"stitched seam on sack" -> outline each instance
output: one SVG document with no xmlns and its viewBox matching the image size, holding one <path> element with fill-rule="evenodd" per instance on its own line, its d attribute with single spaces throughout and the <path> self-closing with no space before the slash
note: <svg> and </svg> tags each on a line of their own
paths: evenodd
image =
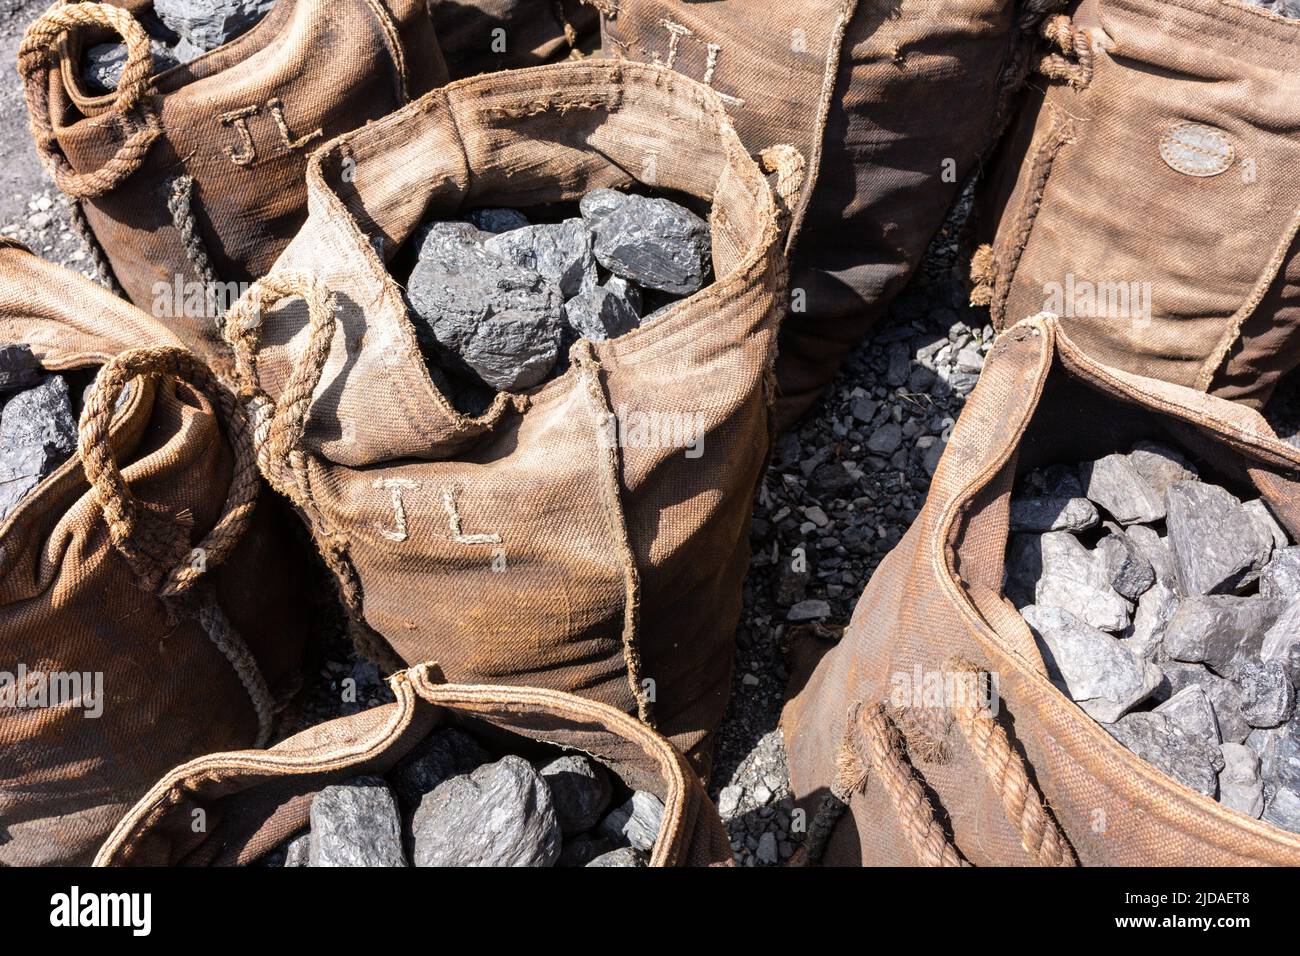
<svg viewBox="0 0 1300 956">
<path fill-rule="evenodd" d="M 1261 274 L 1248 298 L 1229 320 L 1229 325 L 1217 348 L 1209 357 L 1197 378 L 1198 387 L 1203 391 L 1208 391 L 1216 375 L 1225 364 L 1234 343 L 1250 341 L 1241 339 L 1241 332 L 1245 323 L 1266 296 L 1282 267 L 1300 229 L 1300 210 L 1298 210 L 1269 263 Z"/>
<path fill-rule="evenodd" d="M 408 72 L 399 32 L 392 16 L 381 0 L 365 0 L 367 6 L 375 17 L 381 32 L 381 36 L 395 71 L 395 91 L 399 105 L 404 105 L 410 101 Z"/>
<path fill-rule="evenodd" d="M 792 255 L 818 181 L 830 110 L 839 76 L 839 68 L 848 27 L 857 10 L 859 0 L 843 0 L 839 19 L 832 30 L 815 124 L 814 147 L 807 163 L 808 175 L 802 189 L 797 209 L 794 213 L 785 245 L 786 255 Z"/>
</svg>

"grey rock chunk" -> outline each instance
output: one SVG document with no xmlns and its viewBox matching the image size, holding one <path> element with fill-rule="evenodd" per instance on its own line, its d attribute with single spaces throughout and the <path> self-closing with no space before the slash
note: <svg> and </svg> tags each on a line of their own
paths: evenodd
<svg viewBox="0 0 1300 956">
<path fill-rule="evenodd" d="M 658 837 L 664 808 L 659 798 L 651 793 L 638 790 L 624 803 L 610 812 L 600 823 L 600 832 L 617 844 L 648 852 L 652 850 Z"/>
<path fill-rule="evenodd" d="M 583 832 L 565 841 L 556 864 L 557 867 L 580 867 L 585 866 L 598 857 L 614 849 L 613 845 L 607 838 Z"/>
<path fill-rule="evenodd" d="M 800 602 L 792 606 L 787 613 L 787 620 L 793 622 L 812 621 L 823 620 L 830 616 L 831 610 L 829 603 L 821 599 L 808 599 Z"/>
<path fill-rule="evenodd" d="M 1254 520 L 1261 536 L 1273 542 L 1273 552 L 1287 548 L 1290 544 L 1287 534 L 1270 510 L 1263 499 L 1255 499 L 1244 503 L 1243 507 Z"/>
<path fill-rule="evenodd" d="M 1284 664 L 1278 661 L 1259 662 L 1255 661 L 1245 661 L 1238 667 L 1237 678 L 1241 689 L 1242 715 L 1251 726 L 1259 728 L 1272 728 L 1290 720 L 1295 708 L 1295 693 Z"/>
<path fill-rule="evenodd" d="M 39 362 L 27 345 L 1 345 L 0 350 L 0 394 L 27 389 L 39 385 L 44 375 Z"/>
<path fill-rule="evenodd" d="M 212 50 L 245 32 L 266 15 L 274 4 L 274 0 L 154 0 L 154 11 L 166 26 L 203 51 Z"/>
<path fill-rule="evenodd" d="M 1260 760 L 1252 749 L 1240 743 L 1223 743 L 1220 748 L 1224 758 L 1224 766 L 1219 775 L 1219 800 L 1223 805 L 1258 819 L 1264 811 L 1265 801 L 1260 773 Z"/>
<path fill-rule="evenodd" d="M 1235 496 L 1219 487 L 1199 482 L 1179 481 L 1170 486 L 1167 493 L 1168 535 L 1179 579 L 1185 592 L 1190 595 L 1202 595 L 1230 593 L 1253 580 L 1269 559 L 1273 542 L 1262 535 L 1256 521 Z"/>
<path fill-rule="evenodd" d="M 1190 788 L 1211 797 L 1217 793 L 1217 774 L 1225 765 L 1221 749 L 1188 732 L 1165 714 L 1156 711 L 1131 713 L 1105 728 L 1122 745 L 1141 758 Z"/>
<path fill-rule="evenodd" d="M 870 435 L 866 443 L 868 449 L 876 454 L 884 456 L 891 455 L 902 445 L 902 429 L 899 424 L 891 421 L 883 424 Z"/>
<path fill-rule="evenodd" d="M 593 341 L 604 341 L 618 337 L 640 326 L 639 310 L 631 302 L 627 290 L 636 291 L 619 277 L 612 277 L 609 283 L 578 293 L 564 304 L 564 315 L 566 323 L 578 336 Z M 615 282 L 623 283 L 622 295 L 619 287 L 612 287 Z"/>
<path fill-rule="evenodd" d="M 471 211 L 466 216 L 466 220 L 480 231 L 492 234 L 504 233 L 529 226 L 528 218 L 520 211 L 509 208 L 493 207 L 495 208 L 483 208 Z"/>
<path fill-rule="evenodd" d="M 621 847 L 602 854 L 592 859 L 586 866 L 591 867 L 643 867 L 647 865 L 647 858 L 643 852 L 633 847 Z"/>
<path fill-rule="evenodd" d="M 1035 470 L 1025 477 L 1025 486 L 1030 491 L 1029 497 L 1060 498 L 1075 498 L 1084 497 L 1085 491 L 1076 466 L 1059 463 Z"/>
<path fill-rule="evenodd" d="M 494 390 L 515 391 L 537 385 L 552 371 L 558 357 L 563 326 L 562 299 L 558 289 L 535 271 L 501 262 L 478 242 L 478 231 L 467 223 L 436 223 L 420 240 L 419 259 L 408 281 L 408 297 L 416 313 L 425 321 L 438 345 L 461 361 Z"/>
<path fill-rule="evenodd" d="M 567 837 L 582 833 L 596 826 L 609 805 L 613 791 L 608 772 L 586 756 L 578 754 L 565 754 L 538 767 L 538 771 L 548 785 L 562 834 Z"/>
<path fill-rule="evenodd" d="M 375 777 L 358 777 L 346 783 L 327 787 L 314 797 L 310 811 L 309 865 L 315 867 L 347 867 L 358 866 L 401 867 L 406 865 L 402 849 L 401 827 L 397 807 L 392 795 L 382 779 Z"/>
<path fill-rule="evenodd" d="M 1010 506 L 1010 527 L 1012 532 L 1083 531 L 1095 526 L 1100 520 L 1096 507 L 1084 497 L 1062 498 L 1031 497 L 1013 499 Z"/>
<path fill-rule="evenodd" d="M 1165 505 L 1160 495 L 1139 473 L 1132 459 L 1128 455 L 1113 454 L 1081 467 L 1081 476 L 1084 483 L 1086 496 L 1097 505 L 1103 508 L 1122 524 L 1149 523 L 1165 517 Z"/>
<path fill-rule="evenodd" d="M 1271 797 L 1275 791 L 1285 789 L 1300 794 L 1300 721 L 1294 720 L 1278 728 L 1253 730 L 1245 742 L 1259 755 L 1261 762 L 1261 777 L 1264 782 L 1266 796 Z"/>
<path fill-rule="evenodd" d="M 1290 601 L 1300 596 L 1300 546 L 1293 546 L 1274 551 L 1272 558 L 1259 577 L 1260 594 L 1265 597 L 1281 598 Z"/>
<path fill-rule="evenodd" d="M 400 804 L 409 811 L 418 806 L 425 795 L 453 777 L 470 773 L 478 767 L 492 760 L 492 756 L 471 737 L 459 728 L 445 727 L 434 731 L 397 764 L 389 776 Z"/>
<path fill-rule="evenodd" d="M 1268 802 L 1262 817 L 1264 821 L 1291 832 L 1300 832 L 1300 795 L 1295 791 L 1287 789 L 1282 789 L 1275 792 Z"/>
<path fill-rule="evenodd" d="M 1042 572 L 1035 586 L 1035 603 L 1041 606 L 1061 608 L 1092 627 L 1109 632 L 1122 632 L 1130 623 L 1131 604 L 1112 588 L 1106 571 L 1096 553 L 1089 550 L 1073 536 L 1065 532 L 1049 532 L 1040 537 Z"/>
<path fill-rule="evenodd" d="M 592 237 L 583 220 L 574 218 L 557 224 L 530 225 L 488 237 L 482 242 L 485 249 L 505 262 L 538 273 L 559 288 L 563 296 L 568 298 L 596 287 L 598 279 L 592 249 Z"/>
<path fill-rule="evenodd" d="M 1284 665 L 1293 687 L 1300 687 L 1300 597 L 1293 594 L 1285 608 L 1265 634 L 1259 652 L 1260 660 L 1265 662 L 1276 661 Z"/>
<path fill-rule="evenodd" d="M 1165 538 L 1154 529 L 1143 525 L 1133 525 L 1124 530 L 1128 537 L 1151 565 L 1156 576 L 1156 580 L 1172 590 L 1178 591 L 1177 575 L 1172 553 Z"/>
<path fill-rule="evenodd" d="M 283 867 L 305 867 L 310 865 L 310 846 L 311 840 L 309 832 L 305 832 L 290 840 L 285 847 L 285 853 Z"/>
<path fill-rule="evenodd" d="M 4 405 L 0 415 L 0 521 L 4 520 L 37 485 L 66 461 L 76 451 L 77 425 L 72 413 L 69 391 L 65 380 L 60 375 L 49 375 L 39 385 L 14 394 Z"/>
<path fill-rule="evenodd" d="M 1154 712 L 1160 713 L 1181 728 L 1192 737 L 1204 741 L 1207 746 L 1218 747 L 1221 742 L 1217 721 L 1211 700 L 1205 690 L 1200 685 L 1194 685 L 1185 688 L 1155 708 Z"/>
<path fill-rule="evenodd" d="M 644 287 L 680 295 L 689 295 L 703 287 L 711 272 L 711 238 L 708 223 L 689 210 L 666 199 L 598 191 L 583 198 L 580 208 L 595 236 L 594 251 L 596 260 L 609 271 Z"/>
<path fill-rule="evenodd" d="M 1162 500 L 1170 485 L 1178 481 L 1197 479 L 1198 472 L 1195 466 L 1179 451 L 1152 441 L 1143 440 L 1135 443 L 1129 457 L 1137 472 Z"/>
<path fill-rule="evenodd" d="M 1111 724 L 1151 694 L 1162 681 L 1161 670 L 1150 662 L 1139 658 L 1113 637 L 1087 625 L 1067 611 L 1051 607 L 1029 606 L 1021 612 L 1035 634 L 1051 677 L 1081 708 L 1097 721 Z"/>
<path fill-rule="evenodd" d="M 127 61 L 127 49 L 124 43 L 100 43 L 88 47 L 83 55 L 82 80 L 90 94 L 104 93 L 116 90 Z M 156 39 L 150 39 L 153 74 L 160 73 L 183 62 L 187 62 L 202 52 L 187 44 L 178 48 L 182 54 L 188 54 L 188 59 L 181 59 L 173 48 Z"/>
<path fill-rule="evenodd" d="M 1179 599 L 1175 591 L 1163 582 L 1157 580 L 1138 600 L 1132 623 L 1125 635 L 1125 642 L 1129 649 L 1142 658 L 1159 663 L 1167 657 L 1163 644 L 1164 633 L 1179 604 Z"/>
<path fill-rule="evenodd" d="M 1115 530 L 1099 541 L 1096 549 L 1113 589 L 1123 597 L 1131 601 L 1136 601 L 1155 584 L 1156 576 L 1152 565 L 1128 536 L 1121 531 Z"/>
<path fill-rule="evenodd" d="M 1209 595 L 1181 599 L 1164 631 L 1163 650 L 1174 660 L 1205 663 L 1218 674 L 1232 677 L 1242 662 L 1258 658 L 1264 636 L 1284 609 L 1281 602 L 1256 596 Z"/>
<path fill-rule="evenodd" d="M 511 754 L 494 763 L 483 765 L 469 774 L 451 778 L 423 798 L 411 822 L 415 866 L 552 866 L 561 852 L 561 831 L 548 786 L 524 758 Z"/>
<path fill-rule="evenodd" d="M 1201 664 L 1166 661 L 1159 664 L 1164 674 L 1164 681 L 1153 695 L 1154 700 L 1167 700 L 1187 687 L 1198 687 L 1205 692 L 1212 705 L 1217 726 L 1219 739 L 1225 742 L 1239 743 L 1245 741 L 1252 730 L 1242 715 L 1240 690 L 1235 683 L 1214 674 Z"/>
</svg>

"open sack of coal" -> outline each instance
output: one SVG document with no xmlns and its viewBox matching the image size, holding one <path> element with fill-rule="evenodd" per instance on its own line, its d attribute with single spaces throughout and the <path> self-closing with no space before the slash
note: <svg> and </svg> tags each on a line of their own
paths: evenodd
<svg viewBox="0 0 1300 956">
<path fill-rule="evenodd" d="M 1130 451 L 1083 463 L 1055 463 L 1026 476 L 1011 504 L 1011 530 L 1006 589 L 1033 630 L 1054 682 L 1124 746 L 1187 786 L 1234 809 L 1293 831 L 1300 829 L 1300 777 L 1293 757 L 1300 742 L 1300 722 L 1295 721 L 1295 682 L 1300 673 L 1300 553 L 1261 497 L 1244 502 L 1226 488 L 1198 477 L 1199 468 L 1178 448 L 1142 439 Z"/>
<path fill-rule="evenodd" d="M 0 740 L 0 865 L 85 865 L 113 825 L 169 766 L 214 749 L 262 746 L 271 740 L 278 711 L 296 689 L 305 639 L 306 561 L 288 525 L 261 501 L 250 433 L 239 404 L 175 338 L 152 319 L 83 278 L 12 246 L 0 248 L 0 344 L 0 365 Z"/>
<path fill-rule="evenodd" d="M 1072 339 L 1107 365 L 1262 407 L 1280 378 L 1300 361 L 1300 248 L 1294 211 L 1300 206 L 1300 177 L 1289 174 L 1300 162 L 1300 74 L 1291 60 L 1300 41 L 1300 7 L 1291 0 L 1265 0 L 1260 4 L 1198 0 L 1080 0 L 1044 23 L 1044 46 L 1015 123 L 991 159 L 977 206 L 978 230 L 988 242 L 972 260 L 973 300 L 988 306 L 999 331 L 1044 308 L 1057 313 Z"/>
<path fill-rule="evenodd" d="M 304 172 L 309 153 L 333 136 L 385 115 L 447 79 L 425 0 L 135 0 L 58 4 L 29 26 L 17 56 L 37 155 L 74 208 L 73 225 L 84 235 L 100 280 L 164 323 L 189 347 L 223 372 L 229 366 L 218 320 L 253 279 L 264 274 L 306 218 Z"/>
<path fill-rule="evenodd" d="M 311 215 L 301 235 L 225 321 L 264 441 L 258 459 L 271 483 L 297 505 L 335 571 L 370 655 L 413 664 L 437 660 L 450 681 L 530 684 L 576 692 L 638 715 L 707 768 L 708 741 L 726 706 L 754 493 L 767 449 L 771 364 L 785 281 L 781 212 L 798 180 L 800 156 L 788 149 L 765 159 L 788 192 L 781 199 L 735 134 L 723 104 L 710 89 L 662 68 L 593 61 L 559 64 L 458 82 L 319 150 L 308 169 Z"/>
<path fill-rule="evenodd" d="M 264 752 L 216 753 L 194 760 L 167 773 L 115 829 L 98 854 L 97 865 L 224 865 L 257 863 L 274 866 L 587 866 L 610 867 L 731 865 L 730 847 L 717 813 L 687 762 L 669 743 L 630 715 L 587 699 L 539 688 L 444 684 L 435 664 L 396 673 L 389 681 L 397 701 L 309 729 Z"/>
<path fill-rule="evenodd" d="M 808 189 L 795 205 L 786 247 L 791 259 L 790 294 L 775 367 L 780 387 L 776 417 L 783 431 L 807 411 L 836 374 L 843 359 L 886 312 L 917 267 L 930 244 L 936 239 L 948 267 L 956 265 L 958 220 L 949 221 L 949 210 L 1009 119 L 1014 98 L 1032 61 L 1040 24 L 1054 4 L 990 0 L 898 0 L 885 15 L 876 3 L 812 0 L 777 6 L 746 0 L 621 0 L 601 4 L 603 52 L 610 59 L 661 64 L 716 89 L 726 102 L 745 146 L 754 154 L 786 143 L 809 159 Z"/>
<path fill-rule="evenodd" d="M 1294 691 L 1286 610 L 1296 593 L 1286 577 L 1300 523 L 1300 452 L 1277 438 L 1263 418 L 1244 406 L 1105 366 L 1076 346 L 1053 315 L 1026 319 L 996 339 L 980 379 L 953 432 L 921 515 L 869 582 L 842 641 L 819 658 L 811 643 L 801 647 L 783 720 L 795 796 L 810 818 L 806 859 L 830 864 L 1175 865 L 1295 864 L 1300 858 L 1300 837 L 1289 831 Z"/>
</svg>

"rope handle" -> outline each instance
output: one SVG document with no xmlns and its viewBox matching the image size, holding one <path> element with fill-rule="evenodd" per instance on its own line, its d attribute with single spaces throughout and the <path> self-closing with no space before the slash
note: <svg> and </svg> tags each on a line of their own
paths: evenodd
<svg viewBox="0 0 1300 956">
<path fill-rule="evenodd" d="M 837 776 L 810 826 L 808 851 L 798 863 L 818 862 L 834 825 L 847 808 L 853 793 L 862 791 L 873 774 L 879 779 L 895 811 L 904 834 L 919 862 L 924 866 L 969 867 L 938 822 L 935 809 L 907 755 L 907 743 L 883 703 L 852 707 L 837 759 Z M 999 796 L 1006 818 L 1021 839 L 1021 845 L 1038 866 L 1077 867 L 1077 859 L 1028 774 L 1025 763 L 1012 746 L 1005 730 L 984 704 L 972 703 L 953 707 L 950 711 L 991 786 Z M 980 676 L 984 672 L 967 661 L 954 661 L 949 668 Z"/>
<path fill-rule="evenodd" d="M 112 190 L 140 167 L 155 139 L 161 134 L 161 123 L 147 96 L 153 65 L 149 36 L 128 10 L 102 3 L 73 3 L 53 7 L 29 26 L 18 50 L 18 72 L 22 78 L 32 134 L 38 151 L 61 190 L 74 198 L 94 198 Z M 83 174 L 75 171 L 58 145 L 50 114 L 50 72 L 57 60 L 59 39 L 75 30 L 95 26 L 110 27 L 125 40 L 128 58 L 117 87 L 117 94 L 108 114 L 123 119 L 134 110 L 143 116 L 143 123 L 128 135 L 116 153 L 100 168 Z"/>
<path fill-rule="evenodd" d="M 1055 13 L 1045 17 L 1038 26 L 1039 36 L 1048 44 L 1049 52 L 1039 54 L 1034 63 L 1034 69 L 1047 78 L 1064 81 L 1078 89 L 1088 86 L 1091 80 L 1093 65 L 1092 49 L 1087 34 L 1076 30 L 1070 16 L 1060 13 Z"/>
<path fill-rule="evenodd" d="M 241 538 L 251 516 L 258 493 L 258 476 L 248 423 L 239 404 L 196 356 L 181 347 L 163 346 L 127 350 L 102 367 L 92 386 L 79 423 L 78 450 L 84 470 L 107 522 L 111 542 L 145 583 L 162 598 L 176 598 L 188 591 L 208 568 L 221 564 Z M 129 381 L 139 376 L 167 376 L 185 381 L 202 392 L 221 413 L 234 456 L 232 478 L 219 520 L 190 555 L 201 554 L 201 563 L 188 558 L 169 570 L 158 568 L 157 561 L 138 545 L 140 506 L 120 472 L 107 438 L 118 398 Z"/>
<path fill-rule="evenodd" d="M 307 273 L 277 272 L 256 281 L 227 314 L 223 327 L 225 337 L 234 352 L 236 375 L 247 392 L 246 396 L 258 410 L 255 437 L 257 456 L 273 485 L 296 500 L 291 488 L 280 488 L 285 479 L 284 468 L 298 449 L 305 430 L 314 392 L 319 383 L 329 356 L 335 328 L 335 300 L 323 283 Z M 293 368 L 278 401 L 272 401 L 262 389 L 257 364 L 257 352 L 263 326 L 262 315 L 282 301 L 294 297 L 304 298 L 308 308 L 308 342 L 305 351 Z"/>
</svg>

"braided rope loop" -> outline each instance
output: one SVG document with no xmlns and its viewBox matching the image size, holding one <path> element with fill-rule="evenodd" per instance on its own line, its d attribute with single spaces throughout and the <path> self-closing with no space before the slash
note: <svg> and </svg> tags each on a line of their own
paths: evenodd
<svg viewBox="0 0 1300 956">
<path fill-rule="evenodd" d="M 86 476 L 107 522 L 110 540 L 144 582 L 156 587 L 160 598 L 174 598 L 186 593 L 207 570 L 222 563 L 241 538 L 251 516 L 258 493 L 258 476 L 250 430 L 241 406 L 194 354 L 176 346 L 137 348 L 120 354 L 102 368 L 90 391 L 79 424 L 78 449 Z M 115 462 L 108 437 L 117 399 L 130 380 L 145 375 L 174 377 L 190 384 L 210 399 L 223 421 L 234 458 L 230 485 L 219 519 L 195 550 L 204 556 L 201 562 L 186 560 L 160 573 L 155 561 L 137 543 L 140 507 Z"/>
</svg>

